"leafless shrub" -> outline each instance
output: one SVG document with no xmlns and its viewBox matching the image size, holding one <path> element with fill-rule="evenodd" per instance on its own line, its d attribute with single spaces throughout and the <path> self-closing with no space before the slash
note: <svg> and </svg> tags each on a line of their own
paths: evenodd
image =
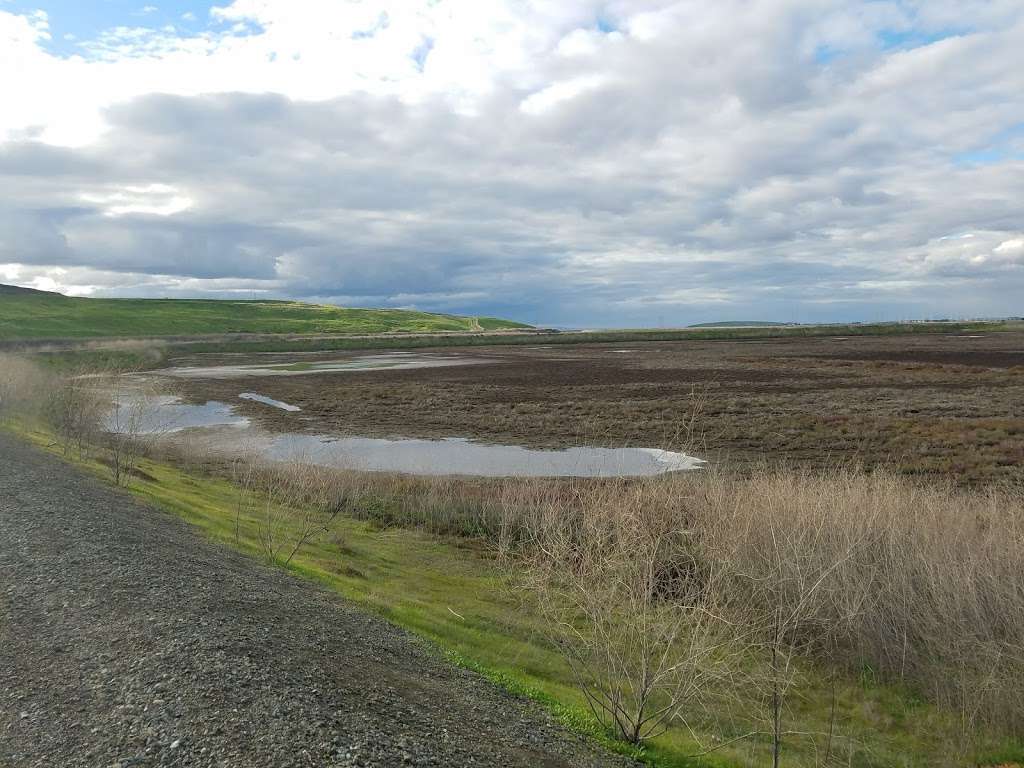
<svg viewBox="0 0 1024 768">
<path fill-rule="evenodd" d="M 135 377 L 128 371 L 110 369 L 97 376 L 106 395 L 108 408 L 105 420 L 105 444 L 108 450 L 110 467 L 115 484 L 127 485 L 138 469 L 139 463 L 172 427 L 161 414 L 159 402 L 163 395 L 152 381 Z"/>
<path fill-rule="evenodd" d="M 39 395 L 46 387 L 48 382 L 45 373 L 37 366 L 24 358 L 0 352 L 0 419 L 9 419 L 16 415 L 36 415 L 39 404 Z"/>
<path fill-rule="evenodd" d="M 732 687 L 725 684 L 740 672 L 746 625 L 727 619 L 721 600 L 729 594 L 717 585 L 727 574 L 700 556 L 692 532 L 662 506 L 645 503 L 646 484 L 578 484 L 567 492 L 553 492 L 551 487 L 510 486 L 505 493 L 510 520 L 500 547 L 514 584 L 528 592 L 531 603 L 541 612 L 549 638 L 563 654 L 594 715 L 626 741 L 637 743 L 655 736 L 707 705 L 708 697 Z"/>
<path fill-rule="evenodd" d="M 0 412 L 13 412 L 39 419 L 51 428 L 66 456 L 75 450 L 80 457 L 90 447 L 106 447 L 114 482 L 124 485 L 149 447 L 162 432 L 156 405 L 157 390 L 150 382 L 130 377 L 132 373 L 111 365 L 73 367 L 68 370 L 45 370 L 28 360 L 4 354 L 0 359 Z"/>
<path fill-rule="evenodd" d="M 241 540 L 241 525 L 249 523 L 255 526 L 256 537 L 261 551 L 269 563 L 287 566 L 302 549 L 317 537 L 330 531 L 336 518 L 346 506 L 347 496 L 343 485 L 338 483 L 331 471 L 300 460 L 294 460 L 280 467 L 252 461 L 237 462 L 233 469 L 234 481 L 238 489 L 236 504 L 235 529 L 236 542 Z"/>
<path fill-rule="evenodd" d="M 777 493 L 781 488 L 764 487 L 762 475 L 741 483 L 725 482 L 713 472 L 705 481 L 700 523 L 705 555 L 734 573 L 734 583 L 727 585 L 744 607 L 742 618 L 758 641 L 751 644 L 762 660 L 760 680 L 767 702 L 768 716 L 767 731 L 772 741 L 772 766 L 779 766 L 784 739 L 788 734 L 783 725 L 786 700 L 791 690 L 801 684 L 802 661 L 813 656 L 831 662 L 837 639 L 849 630 L 865 609 L 869 585 L 851 584 L 843 591 L 834 590 L 832 582 L 863 544 L 863 532 L 844 529 L 831 516 L 813 510 L 828 502 L 826 496 Z M 797 525 L 784 510 L 794 503 L 802 514 Z M 831 742 L 824 747 L 827 755 L 831 749 Z"/>
<path fill-rule="evenodd" d="M 80 456 L 86 447 L 97 440 L 103 431 L 105 415 L 108 409 L 108 402 L 103 393 L 97 376 L 85 370 L 76 369 L 58 374 L 54 374 L 40 396 L 43 401 L 40 409 L 44 421 L 54 430 L 66 456 L 75 448 Z"/>
</svg>

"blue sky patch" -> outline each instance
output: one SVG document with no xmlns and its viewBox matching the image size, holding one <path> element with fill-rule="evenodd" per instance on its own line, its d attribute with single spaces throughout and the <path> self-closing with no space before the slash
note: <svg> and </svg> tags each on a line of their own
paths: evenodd
<svg viewBox="0 0 1024 768">
<path fill-rule="evenodd" d="M 418 47 L 412 52 L 412 58 L 415 63 L 418 70 L 422 72 L 424 68 L 426 60 L 434 46 L 434 38 L 426 37 Z"/>
<path fill-rule="evenodd" d="M 884 30 L 878 35 L 883 50 L 909 50 L 926 46 L 950 38 L 970 33 L 968 29 L 948 29 L 928 32 L 916 29 L 908 30 Z"/>
<path fill-rule="evenodd" d="M 818 45 L 814 52 L 814 59 L 818 64 L 826 65 L 841 55 L 841 51 L 832 46 L 826 45 Z"/>
<path fill-rule="evenodd" d="M 1012 126 L 999 132 L 988 141 L 970 150 L 958 154 L 953 157 L 954 164 L 958 166 L 970 166 L 989 165 L 1010 160 L 1019 160 L 1024 159 L 1024 122 Z"/>
<path fill-rule="evenodd" d="M 193 34 L 207 28 L 210 22 L 209 11 L 216 3 L 197 0 L 178 0 L 164 5 L 157 0 L 99 0 L 92 2 L 77 0 L 15 0 L 3 5 L 3 9 L 19 14 L 30 14 L 40 9 L 47 13 L 51 38 L 45 47 L 53 53 L 66 56 L 82 53 L 80 43 L 96 39 L 104 32 L 116 27 L 140 27 L 157 30 L 172 24 L 180 33 Z"/>
<path fill-rule="evenodd" d="M 968 34 L 971 30 L 963 29 L 946 29 L 938 31 L 926 31 L 917 29 L 907 30 L 882 30 L 877 37 L 877 44 L 882 51 L 889 52 L 905 51 L 923 47 L 947 39 Z M 827 65 L 850 51 L 840 46 L 829 44 L 821 44 L 814 50 L 813 57 L 815 62 L 821 65 Z"/>
</svg>

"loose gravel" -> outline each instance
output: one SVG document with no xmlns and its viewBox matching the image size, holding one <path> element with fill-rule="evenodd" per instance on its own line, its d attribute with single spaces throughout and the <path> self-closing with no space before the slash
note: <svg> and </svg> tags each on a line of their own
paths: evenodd
<svg viewBox="0 0 1024 768">
<path fill-rule="evenodd" d="M 472 673 L 453 667 L 415 638 L 314 585 L 205 540 L 183 521 L 146 505 L 40 451 L 0 433 L 0 766 L 115 766 L 284 767 L 291 766 L 608 766 L 626 763 L 561 728 L 533 704 L 507 694 Z"/>
</svg>

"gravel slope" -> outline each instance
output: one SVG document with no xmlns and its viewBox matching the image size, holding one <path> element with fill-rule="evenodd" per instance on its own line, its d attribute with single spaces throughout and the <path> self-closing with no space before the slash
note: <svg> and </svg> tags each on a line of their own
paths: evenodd
<svg viewBox="0 0 1024 768">
<path fill-rule="evenodd" d="M 437 658 L 406 633 L 301 580 L 203 540 L 182 521 L 148 507 L 53 458 L 0 433 L 0 766 L 370 766 L 588 766 L 624 764 L 554 725 L 546 713 Z"/>
</svg>

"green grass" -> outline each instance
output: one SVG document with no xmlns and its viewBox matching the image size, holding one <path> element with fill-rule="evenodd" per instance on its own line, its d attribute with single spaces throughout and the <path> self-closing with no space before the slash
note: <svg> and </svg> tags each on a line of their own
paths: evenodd
<svg viewBox="0 0 1024 768">
<path fill-rule="evenodd" d="M 631 748 L 609 737 L 588 712 L 562 659 L 544 643 L 537 617 L 509 595 L 488 549 L 468 540 L 446 539 L 409 529 L 379 527 L 369 522 L 343 519 L 334 534 L 312 545 L 290 568 L 431 642 L 453 662 L 476 671 L 495 683 L 547 706 L 564 725 L 596 738 L 610 748 L 630 753 Z M 862 679 L 839 679 L 836 690 L 838 763 L 869 768 L 895 766 L 919 767 L 974 764 L 952 758 L 958 725 L 955 715 L 935 709 L 910 694 Z M 235 487 L 220 478 L 193 475 L 166 463 L 144 461 L 131 493 L 197 526 L 208 538 L 258 557 L 253 520 L 243 520 L 241 540 L 234 540 Z M 769 764 L 768 737 L 745 740 L 702 758 L 688 757 L 701 751 L 691 734 L 678 728 L 655 740 L 637 755 L 650 765 L 677 768 L 685 766 L 745 766 Z M 807 682 L 792 699 L 786 725 L 790 730 L 824 732 L 828 726 L 833 690 L 825 675 L 808 668 Z M 724 740 L 752 729 L 748 718 L 761 703 L 749 700 L 750 710 L 734 722 L 714 717 L 694 717 L 692 725 L 705 744 L 715 735 Z M 784 748 L 784 766 L 810 766 L 818 764 L 811 744 L 794 740 Z M 1021 760 L 1024 746 L 994 739 L 985 752 L 986 762 Z M 22 427 L 15 431 L 44 447 L 52 441 L 47 432 Z M 106 475 L 106 468 L 94 460 L 76 462 L 99 475 Z"/>
<path fill-rule="evenodd" d="M 187 346 L 189 351 L 299 351 L 385 347 L 464 346 L 483 344 L 548 344 L 645 341 L 743 339 L 828 336 L 833 335 L 879 335 L 999 331 L 1016 324 L 999 322 L 961 322 L 853 324 L 760 327 L 696 326 L 686 329 L 629 329 L 575 333 L 527 334 L 492 337 L 475 335 L 477 331 L 528 329 L 525 324 L 490 317 L 469 317 L 402 310 L 347 308 L 290 301 L 173 299 L 103 299 L 72 297 L 42 292 L 0 292 L 0 341 L 18 340 L 189 336 L 240 333 L 269 334 L 318 334 L 441 333 L 454 335 L 431 338 L 264 340 L 217 342 Z"/>
<path fill-rule="evenodd" d="M 0 340 L 105 337 L 148 337 L 234 333 L 297 334 L 364 334 L 394 332 L 427 333 L 526 328 L 523 324 L 492 318 L 477 318 L 402 310 L 345 308 L 288 301 L 250 301 L 171 299 L 104 299 L 69 297 L 48 293 L 0 293 Z"/>
<path fill-rule="evenodd" d="M 363 349 L 537 345 L 682 341 L 739 340 L 841 336 L 882 336 L 929 333 L 981 333 L 1023 329 L 1024 324 L 1008 322 L 976 322 L 972 323 L 943 323 L 748 327 L 725 327 L 678 329 L 636 329 L 551 333 L 510 333 L 498 336 L 459 334 L 403 338 L 351 338 L 243 340 L 201 342 L 175 348 L 174 353 L 245 352 L 300 352 Z"/>
</svg>

